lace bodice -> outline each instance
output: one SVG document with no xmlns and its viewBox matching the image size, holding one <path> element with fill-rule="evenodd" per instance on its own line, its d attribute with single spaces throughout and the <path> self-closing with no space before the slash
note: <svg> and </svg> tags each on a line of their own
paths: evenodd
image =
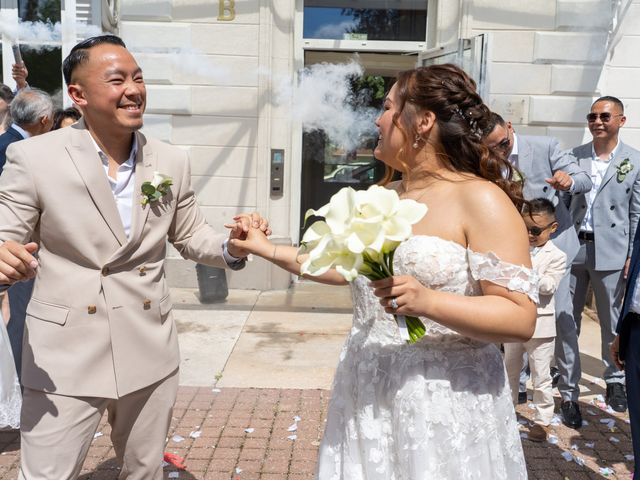
<svg viewBox="0 0 640 480">
<path fill-rule="evenodd" d="M 396 251 L 394 259 L 394 273 L 412 275 L 428 288 L 469 296 L 482 295 L 480 280 L 486 280 L 528 295 L 537 303 L 537 277 L 531 269 L 501 261 L 496 255 L 477 253 L 452 241 L 433 236 L 418 235 L 412 237 L 400 245 Z M 367 334 L 369 341 L 384 343 L 402 343 L 395 321 L 382 321 L 393 320 L 391 315 L 385 314 L 373 293 L 367 279 L 360 277 L 353 283 L 354 323 L 353 328 Z M 445 342 L 479 343 L 427 318 L 421 318 L 426 328 L 426 335 L 420 342 L 435 344 Z"/>
</svg>

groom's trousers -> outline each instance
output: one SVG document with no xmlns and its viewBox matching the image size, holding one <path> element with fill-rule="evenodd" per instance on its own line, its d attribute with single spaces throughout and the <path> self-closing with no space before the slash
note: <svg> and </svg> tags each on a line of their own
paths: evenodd
<svg viewBox="0 0 640 480">
<path fill-rule="evenodd" d="M 19 480 L 73 480 L 78 478 L 88 451 L 103 414 L 106 409 L 111 430 L 110 435 L 118 462 L 121 466 L 119 480 L 159 480 L 163 478 L 162 464 L 164 447 L 178 388 L 178 369 L 157 383 L 116 399 L 63 396 L 25 388 L 21 418 L 21 467 Z"/>
</svg>

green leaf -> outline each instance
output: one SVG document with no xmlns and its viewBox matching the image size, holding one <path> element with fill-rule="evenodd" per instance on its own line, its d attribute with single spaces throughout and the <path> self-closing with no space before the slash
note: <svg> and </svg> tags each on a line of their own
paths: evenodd
<svg viewBox="0 0 640 480">
<path fill-rule="evenodd" d="M 141 187 L 141 189 L 142 193 L 148 196 L 152 195 L 156 192 L 156 188 L 149 182 L 144 182 Z"/>
</svg>

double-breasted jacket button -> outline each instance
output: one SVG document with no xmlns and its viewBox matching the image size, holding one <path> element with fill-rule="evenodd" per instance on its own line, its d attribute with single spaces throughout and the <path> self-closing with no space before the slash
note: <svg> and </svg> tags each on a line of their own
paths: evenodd
<svg viewBox="0 0 640 480">
<path fill-rule="evenodd" d="M 149 310 L 151 307 L 151 301 L 149 299 L 145 299 L 143 303 L 143 309 L 145 310 Z"/>
<path fill-rule="evenodd" d="M 145 276 L 146 274 L 146 268 L 145 266 L 141 266 L 140 268 L 139 266 L 139 275 L 141 276 Z"/>
<path fill-rule="evenodd" d="M 626 193 L 629 193 L 630 192 L 630 188 L 627 188 L 626 191 Z"/>
<path fill-rule="evenodd" d="M 95 314 L 97 311 L 97 307 L 94 305 L 89 305 L 87 308 L 88 314 Z"/>
<path fill-rule="evenodd" d="M 582 207 L 582 209 L 586 209 L 586 205 L 582 205 L 581 209 Z"/>
<path fill-rule="evenodd" d="M 611 224 L 611 228 L 615 227 L 616 225 L 617 224 L 613 223 Z"/>
<path fill-rule="evenodd" d="M 615 210 L 615 206 L 613 204 L 611 207 L 610 205 L 610 210 Z"/>
<path fill-rule="evenodd" d="M 102 268 L 101 272 L 103 276 L 107 276 L 110 272 L 110 271 L 109 267 L 106 267 L 106 266 Z"/>
<path fill-rule="evenodd" d="M 543 188 L 543 192 L 547 192 L 548 188 L 549 187 L 545 186 Z"/>
</svg>

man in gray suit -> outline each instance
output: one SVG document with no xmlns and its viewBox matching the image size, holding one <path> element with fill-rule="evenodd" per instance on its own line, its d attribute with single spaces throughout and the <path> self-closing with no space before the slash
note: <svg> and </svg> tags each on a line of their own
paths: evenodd
<svg viewBox="0 0 640 480">
<path fill-rule="evenodd" d="M 553 238 L 554 244 L 567 255 L 568 268 L 557 289 L 555 299 L 557 340 L 556 345 L 556 361 L 560 374 L 558 387 L 563 399 L 561 406 L 564 423 L 573 428 L 579 428 L 582 424 L 582 418 L 577 401 L 579 396 L 579 382 L 581 375 L 580 359 L 578 353 L 577 327 L 573 317 L 573 307 L 570 291 L 570 271 L 569 266 L 579 250 L 579 242 L 568 211 L 560 196 L 560 192 L 585 193 L 591 189 L 592 183 L 588 174 L 580 167 L 572 156 L 561 151 L 556 139 L 549 137 L 517 135 L 510 122 L 505 122 L 500 115 L 493 113 L 491 122 L 484 140 L 485 144 L 507 159 L 516 167 L 524 182 L 524 195 L 527 200 L 538 198 L 547 198 L 555 204 L 558 228 Z"/>
<path fill-rule="evenodd" d="M 571 285 L 574 301 L 574 317 L 580 331 L 580 319 L 586 300 L 587 289 L 590 283 L 594 292 L 601 331 L 602 357 L 605 366 L 604 379 L 607 384 L 606 397 L 607 403 L 616 411 L 623 412 L 628 408 L 624 388 L 624 372 L 617 369 L 610 353 L 609 346 L 615 337 L 634 238 L 640 216 L 640 152 L 619 141 L 619 131 L 626 121 L 622 102 L 614 97 L 606 96 L 595 100 L 587 117 L 588 125 L 594 141 L 572 149 L 582 168 L 591 173 L 594 189 L 586 195 L 575 191 L 570 197 L 570 210 L 580 241 L 580 250 L 573 262 L 571 274 Z"/>
</svg>

